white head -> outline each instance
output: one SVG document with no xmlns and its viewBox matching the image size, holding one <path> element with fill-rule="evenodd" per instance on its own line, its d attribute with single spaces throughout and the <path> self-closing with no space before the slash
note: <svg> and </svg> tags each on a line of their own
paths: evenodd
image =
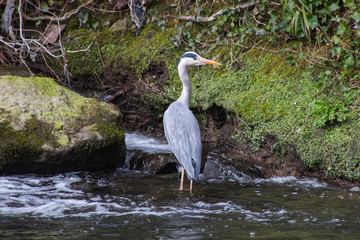
<svg viewBox="0 0 360 240">
<path fill-rule="evenodd" d="M 180 59 L 178 63 L 178 65 L 182 65 L 187 66 L 193 65 L 198 66 L 208 64 L 221 65 L 220 63 L 210 60 L 200 57 L 197 53 L 193 52 L 186 52 Z"/>
</svg>

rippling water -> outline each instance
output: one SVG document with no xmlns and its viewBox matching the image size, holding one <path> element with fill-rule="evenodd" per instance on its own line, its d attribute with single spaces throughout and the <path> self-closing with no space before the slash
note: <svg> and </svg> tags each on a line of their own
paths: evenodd
<svg viewBox="0 0 360 240">
<path fill-rule="evenodd" d="M 178 187 L 178 179 L 162 175 L 156 175 L 120 169 L 114 172 L 87 173 L 83 172 L 63 174 L 52 176 L 24 175 L 0 177 L 0 239 L 322 239 L 360 239 L 360 229 L 358 225 L 360 221 L 360 189 L 343 190 L 313 179 L 297 179 L 293 177 L 283 177 L 267 179 L 234 178 L 221 181 L 200 181 L 195 184 L 193 194 L 186 191 L 181 192 L 173 189 Z M 169 152 L 167 145 L 156 140 L 139 135 L 127 135 L 127 143 L 129 151 L 136 150 L 147 151 L 152 154 Z"/>
</svg>

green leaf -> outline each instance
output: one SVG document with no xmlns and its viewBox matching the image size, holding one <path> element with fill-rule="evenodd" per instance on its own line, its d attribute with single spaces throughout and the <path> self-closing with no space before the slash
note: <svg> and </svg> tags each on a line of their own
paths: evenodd
<svg viewBox="0 0 360 240">
<path fill-rule="evenodd" d="M 298 56 L 298 58 L 302 59 L 306 59 L 308 55 L 309 54 L 306 54 L 302 52 L 302 54 L 301 52 Z"/>
<path fill-rule="evenodd" d="M 301 0 L 297 0 L 301 3 L 302 9 L 307 9 L 305 10 L 309 13 L 312 13 L 312 9 L 310 4 L 305 4 L 307 3 Z"/>
<path fill-rule="evenodd" d="M 335 33 L 339 35 L 343 35 L 348 31 L 349 27 L 348 24 L 344 23 L 345 22 L 340 22 L 339 27 L 338 25 L 337 33 Z"/>
<path fill-rule="evenodd" d="M 318 21 L 318 17 L 316 15 L 312 15 L 308 20 L 309 20 L 309 25 L 311 29 L 315 29 L 319 24 Z"/>
<path fill-rule="evenodd" d="M 303 5 L 302 8 L 303 17 L 304 25 L 305 25 L 308 35 L 308 39 L 310 39 L 311 31 L 310 33 L 310 28 L 306 13 Z M 305 30 L 304 32 L 306 32 Z"/>
<path fill-rule="evenodd" d="M 89 20 L 88 19 L 89 14 L 87 12 L 83 14 L 82 14 L 80 18 L 81 18 L 82 22 L 85 23 Z"/>
<path fill-rule="evenodd" d="M 189 27 L 193 25 L 193 23 L 194 22 L 190 21 L 186 23 L 185 26 L 185 27 Z"/>
<path fill-rule="evenodd" d="M 189 46 L 193 47 L 195 44 L 194 40 L 191 38 L 190 38 L 188 42 L 189 44 Z"/>
<path fill-rule="evenodd" d="M 346 0 L 343 2 L 345 2 L 344 6 L 350 8 L 350 10 L 356 9 L 355 8 L 355 4 L 353 0 Z"/>
<path fill-rule="evenodd" d="M 343 51 L 342 47 L 338 46 L 333 47 L 335 48 L 330 49 L 330 52 L 335 55 L 341 55 L 341 54 Z"/>
<path fill-rule="evenodd" d="M 333 38 L 334 44 L 336 44 L 336 45 L 340 42 L 340 38 L 336 35 L 335 34 Z"/>
<path fill-rule="evenodd" d="M 295 64 L 295 61 L 293 56 L 292 55 L 288 55 L 286 58 L 286 61 L 292 66 L 296 65 Z"/>
<path fill-rule="evenodd" d="M 91 24 L 93 28 L 97 28 L 98 24 L 99 26 L 99 21 L 95 22 Z"/>
<path fill-rule="evenodd" d="M 341 8 L 337 5 L 338 4 L 332 3 L 328 8 L 329 11 L 332 12 L 337 10 Z"/>
<path fill-rule="evenodd" d="M 269 24 L 274 24 L 276 21 L 278 17 L 278 16 L 271 13 L 269 13 L 271 17 L 269 21 Z"/>
<path fill-rule="evenodd" d="M 331 70 L 326 70 L 325 73 L 325 75 L 329 76 L 332 72 Z"/>
<path fill-rule="evenodd" d="M 42 9 L 47 11 L 48 9 L 49 11 L 49 8 L 47 4 L 48 3 L 44 3 L 41 7 Z"/>
<path fill-rule="evenodd" d="M 266 30 L 262 29 L 258 29 L 260 30 L 257 30 L 255 34 L 258 36 L 260 36 L 260 38 L 263 38 L 265 36 L 266 32 Z"/>
<path fill-rule="evenodd" d="M 291 21 L 290 30 L 290 34 L 291 34 L 295 35 L 297 32 L 297 30 L 298 20 L 300 12 L 298 11 L 296 11 Z"/>
<path fill-rule="evenodd" d="M 199 13 L 203 11 L 203 7 L 199 7 L 195 9 L 194 12 Z"/>
<path fill-rule="evenodd" d="M 344 58 L 343 63 L 345 68 L 348 67 L 353 66 L 355 63 L 355 59 L 353 55 L 351 54 L 348 55 Z"/>
<path fill-rule="evenodd" d="M 349 18 L 353 19 L 357 22 L 359 22 L 360 20 L 360 15 L 359 11 L 358 11 L 354 13 L 350 15 L 349 14 Z"/>
</svg>

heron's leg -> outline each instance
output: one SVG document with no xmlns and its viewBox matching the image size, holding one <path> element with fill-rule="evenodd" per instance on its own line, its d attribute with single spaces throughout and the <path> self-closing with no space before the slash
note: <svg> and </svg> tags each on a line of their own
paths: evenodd
<svg viewBox="0 0 360 240">
<path fill-rule="evenodd" d="M 190 192 L 192 192 L 192 190 L 193 180 L 190 180 Z"/>
<path fill-rule="evenodd" d="M 182 168 L 181 181 L 179 190 L 183 190 L 183 188 L 184 174 L 185 170 L 183 166 Z"/>
</svg>

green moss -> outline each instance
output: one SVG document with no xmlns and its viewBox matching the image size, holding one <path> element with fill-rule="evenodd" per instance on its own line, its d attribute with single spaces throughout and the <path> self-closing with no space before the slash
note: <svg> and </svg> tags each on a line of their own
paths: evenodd
<svg viewBox="0 0 360 240">
<path fill-rule="evenodd" d="M 46 123 L 37 119 L 34 115 L 32 118 L 26 121 L 24 130 L 16 131 L 4 123 L 0 124 L 0 137 L 1 141 L 0 146 L 0 167 L 5 163 L 17 162 L 25 158 L 31 158 L 38 155 L 42 151 L 42 147 L 45 142 L 54 144 L 56 142 L 52 132 L 53 127 Z"/>
<path fill-rule="evenodd" d="M 360 181 L 360 159 L 356 153 L 360 150 L 358 142 L 360 136 L 358 129 L 358 115 L 354 112 L 346 111 L 348 102 L 339 100 L 332 106 L 332 111 L 327 118 L 331 119 L 331 114 L 335 116 L 335 121 L 326 123 L 320 127 L 316 127 L 317 115 L 311 114 L 313 109 L 312 103 L 318 99 L 318 78 L 303 69 L 290 66 L 281 53 L 279 57 L 264 52 L 260 58 L 250 54 L 244 60 L 242 69 L 236 71 L 232 70 L 225 72 L 218 70 L 203 70 L 195 73 L 192 77 L 198 87 L 194 89 L 192 104 L 196 105 L 200 104 L 205 109 L 210 107 L 214 104 L 221 106 L 236 114 L 239 120 L 238 124 L 240 130 L 234 134 L 238 140 L 249 142 L 255 151 L 259 150 L 267 136 L 275 136 L 278 141 L 273 148 L 282 151 L 289 146 L 294 146 L 304 163 L 310 168 L 323 171 L 332 176 L 344 177 L 353 181 Z M 347 95 L 351 96 L 360 92 L 353 88 Z M 201 75 L 202 80 L 198 84 L 196 81 Z M 338 123 L 340 118 L 343 124 Z"/>
<path fill-rule="evenodd" d="M 175 31 L 173 28 L 166 28 L 164 32 L 159 30 L 159 27 L 154 21 L 141 31 L 137 38 L 133 32 L 116 32 L 104 31 L 100 33 L 92 33 L 85 30 L 74 33 L 72 37 L 76 39 L 76 44 L 69 45 L 69 49 L 73 50 L 87 47 L 91 42 L 95 36 L 100 49 L 93 47 L 88 51 L 69 55 L 68 59 L 71 72 L 76 75 L 86 75 L 90 73 L 99 77 L 105 71 L 110 71 L 114 74 L 118 73 L 121 66 L 133 70 L 137 76 L 141 77 L 144 72 L 148 67 L 151 62 L 165 62 L 170 58 L 165 50 L 174 45 L 170 40 Z M 106 67 L 105 70 L 101 59 L 102 59 Z"/>
<path fill-rule="evenodd" d="M 112 142 L 116 142 L 123 143 L 123 142 L 125 138 L 125 132 L 123 128 L 121 127 L 120 127 L 119 123 L 113 122 L 110 123 L 105 121 L 101 119 L 99 119 L 96 126 L 98 131 L 100 132 L 100 134 L 108 139 Z"/>
<path fill-rule="evenodd" d="M 115 106 L 108 104 L 96 99 L 85 98 L 57 84 L 54 80 L 46 78 L 23 78 L 7 76 L 0 76 L 0 86 L 2 98 L 0 112 L 0 171 L 5 163 L 9 163 L 39 161 L 46 161 L 49 159 L 40 159 L 48 153 L 51 158 L 55 156 L 62 158 L 62 151 L 72 153 L 73 147 L 81 154 L 76 156 L 80 159 L 87 159 L 80 156 L 87 156 L 90 160 L 91 156 L 86 150 L 97 150 L 101 151 L 105 147 L 117 147 L 122 148 L 125 138 L 121 114 Z M 60 152 L 59 156 L 55 155 Z"/>
</svg>

